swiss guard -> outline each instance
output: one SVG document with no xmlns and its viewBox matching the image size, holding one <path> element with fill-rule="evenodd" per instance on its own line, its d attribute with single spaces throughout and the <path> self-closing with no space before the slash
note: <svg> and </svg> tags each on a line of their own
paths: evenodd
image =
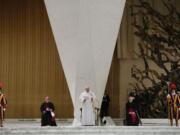
<svg viewBox="0 0 180 135">
<path fill-rule="evenodd" d="M 176 85 L 176 84 L 171 82 L 169 85 L 169 90 L 170 90 L 168 95 L 167 96 L 168 112 L 168 116 L 170 121 L 170 125 L 173 126 L 173 119 L 175 119 L 176 125 L 177 126 L 178 126 L 179 112 L 178 105 L 179 107 L 179 97 L 176 91 L 177 86 Z"/>
<path fill-rule="evenodd" d="M 6 108 L 7 102 L 5 94 L 3 94 L 3 85 L 4 84 L 0 83 L 0 127 L 3 127 L 4 116 L 6 115 L 4 115 Z"/>
</svg>

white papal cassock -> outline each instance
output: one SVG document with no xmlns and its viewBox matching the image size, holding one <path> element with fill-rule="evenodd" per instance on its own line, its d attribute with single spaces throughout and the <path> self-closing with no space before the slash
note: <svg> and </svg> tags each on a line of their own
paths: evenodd
<svg viewBox="0 0 180 135">
<path fill-rule="evenodd" d="M 81 124 L 84 125 L 95 125 L 95 119 L 94 106 L 94 102 L 95 98 L 96 98 L 94 93 L 92 91 L 86 92 L 88 91 L 85 91 L 81 93 L 80 98 L 80 99 L 82 103 L 82 111 Z"/>
</svg>

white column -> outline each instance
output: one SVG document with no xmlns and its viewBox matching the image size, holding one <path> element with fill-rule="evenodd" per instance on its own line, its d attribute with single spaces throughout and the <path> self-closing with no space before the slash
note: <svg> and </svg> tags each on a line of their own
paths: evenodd
<svg viewBox="0 0 180 135">
<path fill-rule="evenodd" d="M 92 91 L 94 91 L 97 97 L 97 107 L 100 107 L 108 76 L 114 50 L 122 16 L 125 3 L 125 0 L 45 0 L 46 7 L 52 28 L 61 61 L 69 88 L 74 108 L 74 118 L 77 124 L 79 123 L 80 115 L 80 105 L 79 96 L 86 86 L 89 86 Z"/>
</svg>

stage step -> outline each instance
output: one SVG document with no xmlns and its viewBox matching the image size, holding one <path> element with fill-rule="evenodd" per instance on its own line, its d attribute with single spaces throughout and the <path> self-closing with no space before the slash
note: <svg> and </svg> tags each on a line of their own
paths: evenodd
<svg viewBox="0 0 180 135">
<path fill-rule="evenodd" d="M 29 125 L 30 126 L 22 127 L 6 127 L 0 128 L 0 135 L 180 135 L 180 128 L 178 127 L 160 126 L 144 126 L 136 127 L 118 126 L 102 126 L 96 127 L 98 126 L 88 127 L 89 126 L 81 127 L 64 126 L 52 127 L 36 127 Z"/>
<path fill-rule="evenodd" d="M 40 124 L 40 120 L 23 119 L 17 120 L 19 119 L 11 119 L 5 121 L 5 124 L 3 128 L 0 128 L 0 135 L 180 135 L 180 127 L 170 127 L 167 119 L 143 119 L 143 126 L 136 127 L 126 126 L 98 126 L 89 126 L 91 127 L 85 126 L 73 127 L 72 124 L 72 119 L 57 120 L 58 127 L 41 127 Z M 122 125 L 123 121 L 123 119 L 113 119 L 116 124 L 118 125 Z"/>
</svg>

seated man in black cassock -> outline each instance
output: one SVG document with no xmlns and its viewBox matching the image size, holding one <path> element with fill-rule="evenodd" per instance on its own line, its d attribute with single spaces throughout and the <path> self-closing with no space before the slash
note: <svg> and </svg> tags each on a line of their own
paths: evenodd
<svg viewBox="0 0 180 135">
<path fill-rule="evenodd" d="M 53 104 L 53 102 L 52 104 L 49 100 L 49 97 L 48 96 L 46 97 L 45 98 L 44 104 L 43 102 L 40 108 L 42 115 L 41 122 L 41 126 L 49 126 L 47 125 L 52 126 L 58 126 L 56 124 L 55 117 L 55 113 L 54 112 L 55 108 Z"/>
<path fill-rule="evenodd" d="M 138 126 L 140 121 L 139 119 L 138 112 L 138 106 L 135 100 L 135 96 L 134 93 L 130 93 L 128 99 L 128 101 L 126 105 L 126 125 L 133 126 Z"/>
</svg>

